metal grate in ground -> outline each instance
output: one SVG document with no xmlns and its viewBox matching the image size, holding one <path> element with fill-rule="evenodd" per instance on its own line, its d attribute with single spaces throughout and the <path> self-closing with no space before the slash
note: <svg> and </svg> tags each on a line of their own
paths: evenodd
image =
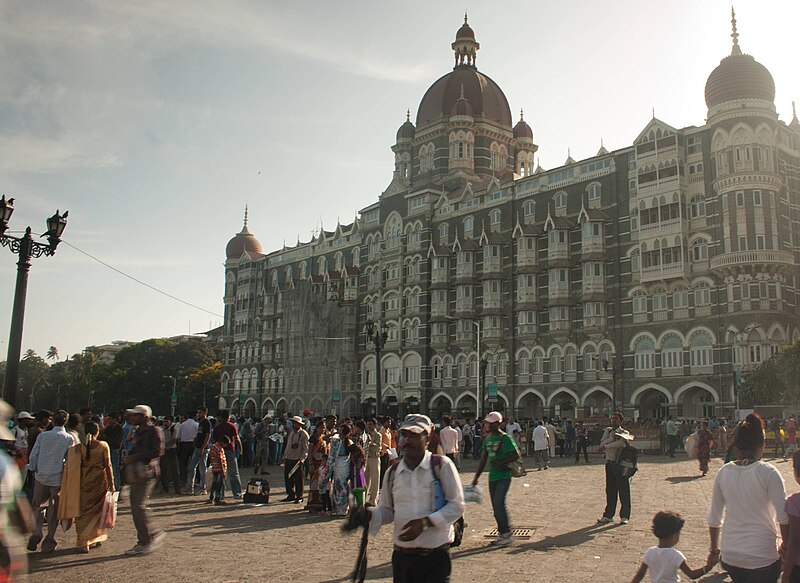
<svg viewBox="0 0 800 583">
<path fill-rule="evenodd" d="M 529 539 L 536 530 L 532 528 L 512 528 L 511 533 L 514 538 Z M 486 530 L 484 533 L 484 538 L 495 538 L 500 535 L 498 531 L 495 527 L 494 529 Z"/>
</svg>

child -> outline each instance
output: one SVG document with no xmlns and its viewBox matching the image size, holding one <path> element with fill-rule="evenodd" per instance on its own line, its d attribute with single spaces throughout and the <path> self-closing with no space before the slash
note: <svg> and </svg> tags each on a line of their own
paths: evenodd
<svg viewBox="0 0 800 583">
<path fill-rule="evenodd" d="M 657 512 L 653 520 L 653 532 L 659 540 L 659 545 L 646 550 L 643 556 L 642 563 L 631 583 L 641 583 L 649 567 L 651 571 L 651 583 L 676 583 L 680 582 L 679 569 L 693 580 L 708 573 L 718 560 L 718 558 L 710 559 L 704 567 L 692 570 L 688 566 L 684 555 L 674 547 L 680 539 L 680 532 L 686 521 L 676 512 Z"/>
<path fill-rule="evenodd" d="M 783 577 L 781 581 L 785 583 L 793 583 L 800 580 L 800 493 L 796 493 L 788 496 L 785 507 L 786 512 L 789 516 L 789 535 L 784 556 L 784 568 Z M 795 450 L 793 454 L 793 465 L 795 481 L 800 485 L 800 452 Z"/>
<path fill-rule="evenodd" d="M 213 480 L 208 504 L 214 503 L 216 505 L 226 504 L 222 497 L 227 469 L 227 465 L 224 448 L 230 443 L 229 437 L 225 435 L 221 435 L 216 439 L 209 452 L 209 466 L 213 475 Z"/>
</svg>

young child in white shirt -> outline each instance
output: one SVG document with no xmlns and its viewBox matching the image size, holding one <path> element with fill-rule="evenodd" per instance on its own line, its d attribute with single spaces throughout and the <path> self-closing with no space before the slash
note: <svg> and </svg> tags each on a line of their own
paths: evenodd
<svg viewBox="0 0 800 583">
<path fill-rule="evenodd" d="M 708 573 L 718 560 L 718 558 L 710 559 L 704 567 L 692 570 L 688 567 L 685 556 L 678 550 L 674 548 L 680 538 L 680 533 L 685 521 L 678 513 L 662 511 L 657 513 L 654 517 L 652 531 L 659 540 L 658 546 L 651 547 L 645 551 L 639 568 L 631 583 L 640 583 L 644 578 L 649 568 L 651 583 L 680 583 L 679 569 L 693 580 Z"/>
</svg>

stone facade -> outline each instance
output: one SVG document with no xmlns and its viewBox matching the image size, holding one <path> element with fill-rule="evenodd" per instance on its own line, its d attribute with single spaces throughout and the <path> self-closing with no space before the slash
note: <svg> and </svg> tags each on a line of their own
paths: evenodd
<svg viewBox="0 0 800 583">
<path fill-rule="evenodd" d="M 735 406 L 735 379 L 800 335 L 800 298 L 797 279 L 800 224 L 800 124 L 795 116 L 789 125 L 778 120 L 770 72 L 739 50 L 735 28 L 733 51 L 712 74 L 706 87 L 708 122 L 678 130 L 654 117 L 630 146 L 610 153 L 602 147 L 595 157 L 547 171 L 534 166 L 535 145 L 531 128 L 521 119 L 513 128 L 507 101 L 499 87 L 475 67 L 478 44 L 466 21 L 453 44 L 457 66 L 431 86 L 420 104 L 415 126 L 408 118 L 397 132 L 393 180 L 375 203 L 361 210 L 352 224 L 319 233 L 312 241 L 265 254 L 246 227 L 229 243 L 225 271 L 224 366 L 220 406 L 255 413 L 309 409 L 357 415 L 375 410 L 376 355 L 363 330 L 368 318 L 385 324 L 388 336 L 381 357 L 383 412 L 397 416 L 412 410 L 468 416 L 476 412 L 476 390 L 480 384 L 483 406 L 525 417 L 556 413 L 580 416 L 622 407 L 628 416 L 655 417 L 669 413 L 688 416 L 729 415 Z"/>
</svg>

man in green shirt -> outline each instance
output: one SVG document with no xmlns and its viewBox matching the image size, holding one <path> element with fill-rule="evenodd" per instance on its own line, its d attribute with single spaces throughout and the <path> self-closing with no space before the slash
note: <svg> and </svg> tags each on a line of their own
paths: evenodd
<svg viewBox="0 0 800 583">
<path fill-rule="evenodd" d="M 678 426 L 670 415 L 665 426 L 667 437 L 669 457 L 674 458 L 678 443 Z"/>
<path fill-rule="evenodd" d="M 482 455 L 472 485 L 476 486 L 487 461 L 490 465 L 489 476 L 489 490 L 494 516 L 497 522 L 499 537 L 490 543 L 497 546 L 507 546 L 511 544 L 512 540 L 511 530 L 506 503 L 507 494 L 510 487 L 512 475 L 508 465 L 521 457 L 519 450 L 514 439 L 500 429 L 503 418 L 499 412 L 490 412 L 484 421 L 488 426 L 488 435 L 484 437 Z"/>
</svg>

